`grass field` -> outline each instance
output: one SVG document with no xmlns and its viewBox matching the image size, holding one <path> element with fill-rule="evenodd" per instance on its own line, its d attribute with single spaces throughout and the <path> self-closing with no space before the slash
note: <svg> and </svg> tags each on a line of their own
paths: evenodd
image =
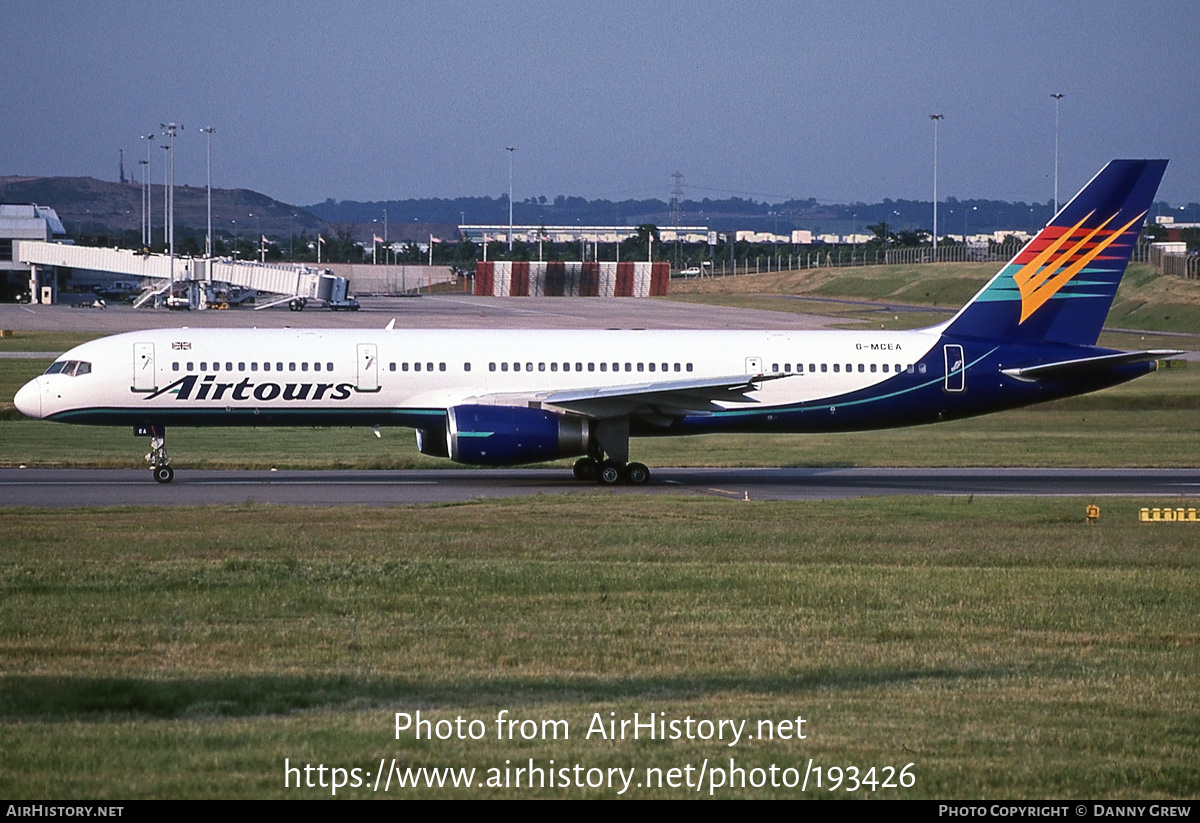
<svg viewBox="0 0 1200 823">
<path fill-rule="evenodd" d="M 892 329 L 921 327 L 942 321 L 973 297 L 1001 266 L 996 263 L 963 263 L 931 265 L 812 269 L 671 282 L 671 300 L 832 315 L 851 322 L 866 322 Z M 1156 274 L 1148 264 L 1133 264 L 1127 270 L 1105 325 L 1112 327 L 1180 333 L 1195 336 L 1200 333 L 1200 282 Z M 802 298 L 839 298 L 930 307 L 939 311 L 892 313 L 868 306 L 834 306 Z M 1126 335 L 1112 343 L 1101 343 L 1124 348 L 1137 347 Z M 1174 348 L 1197 348 L 1198 340 L 1184 346 L 1176 339 Z M 779 300 L 780 294 L 802 299 Z"/>
<path fill-rule="evenodd" d="M 1100 524 L 1085 525 L 1080 501 L 926 500 L 753 503 L 707 499 L 623 498 L 622 507 L 591 497 L 517 500 L 389 510 L 226 508 L 68 512 L 8 511 L 0 519 L 0 723 L 0 795 L 10 798 L 323 797 L 330 788 L 284 788 L 284 760 L 376 772 L 381 758 L 408 767 L 476 767 L 478 783 L 506 764 L 636 769 L 627 797 L 695 797 L 695 789 L 636 787 L 648 770 L 735 764 L 746 769 L 829 767 L 910 767 L 912 788 L 808 789 L 804 796 L 976 798 L 1195 798 L 1200 791 L 1200 572 L 1193 525 L 1138 525 L 1135 501 L 1103 501 Z M 674 719 L 747 720 L 752 735 L 759 720 L 805 719 L 805 739 L 617 741 L 585 736 L 595 716 L 630 720 L 634 712 Z M 395 738 L 394 713 L 420 711 L 427 720 L 481 719 L 487 729 L 481 740 Z M 495 717 L 505 708 L 515 720 L 567 720 L 569 740 L 497 740 Z M 610 789 L 396 789 L 392 796 L 615 796 Z M 715 788 L 716 797 L 799 796 L 798 788 Z M 371 797 L 361 785 L 337 796 Z"/>
</svg>

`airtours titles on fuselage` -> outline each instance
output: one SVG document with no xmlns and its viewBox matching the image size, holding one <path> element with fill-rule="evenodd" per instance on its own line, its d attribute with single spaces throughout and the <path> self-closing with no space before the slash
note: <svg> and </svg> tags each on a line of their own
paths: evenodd
<svg viewBox="0 0 1200 823">
<path fill-rule="evenodd" d="M 174 395 L 177 401 L 252 401 L 267 402 L 278 399 L 293 401 L 347 400 L 355 390 L 353 383 L 297 383 L 251 382 L 250 378 L 244 378 L 239 382 L 217 382 L 217 375 L 207 375 L 202 378 L 198 375 L 189 374 L 165 387 L 147 394 L 144 399 L 151 400 L 167 394 Z"/>
</svg>

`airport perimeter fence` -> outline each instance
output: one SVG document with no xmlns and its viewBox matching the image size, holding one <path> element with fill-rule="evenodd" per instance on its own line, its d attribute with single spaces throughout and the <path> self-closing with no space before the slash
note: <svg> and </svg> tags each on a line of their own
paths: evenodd
<svg viewBox="0 0 1200 823">
<path fill-rule="evenodd" d="M 1187 279 L 1200 279 L 1200 254 L 1187 252 L 1185 243 L 1157 243 L 1149 245 L 1149 254 L 1148 261 L 1162 274 L 1178 276 Z"/>
<path fill-rule="evenodd" d="M 787 270 L 888 265 L 911 265 L 935 263 L 990 262 L 1002 263 L 1011 260 L 1024 245 L 1024 241 L 1015 240 L 1001 244 L 992 244 L 986 249 L 958 244 L 939 247 L 936 252 L 930 247 L 866 250 L 855 247 L 835 247 L 818 251 L 768 254 L 733 262 L 717 261 L 711 274 L 704 272 L 700 277 L 718 277 Z M 1151 262 L 1151 243 L 1139 243 L 1133 250 L 1132 262 Z M 1194 258 L 1190 264 L 1193 274 L 1183 276 L 1196 277 L 1197 262 Z"/>
<path fill-rule="evenodd" d="M 813 251 L 763 254 L 732 262 L 725 260 L 715 261 L 711 275 L 707 272 L 700 276 L 728 276 L 777 271 L 819 268 L 856 267 L 900 264 L 905 265 L 936 262 L 1004 262 L 1012 258 L 1024 243 L 1014 242 L 993 245 L 986 249 L 962 245 L 939 246 L 935 256 L 932 247 L 893 249 L 887 250 L 840 246 Z"/>
</svg>

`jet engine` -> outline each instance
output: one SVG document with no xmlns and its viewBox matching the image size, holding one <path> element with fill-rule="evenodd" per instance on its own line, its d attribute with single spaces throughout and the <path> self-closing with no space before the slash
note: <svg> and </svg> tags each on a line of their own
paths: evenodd
<svg viewBox="0 0 1200 823">
<path fill-rule="evenodd" d="M 423 454 L 447 455 L 455 462 L 474 465 L 509 466 L 587 454 L 590 434 L 589 420 L 532 408 L 478 405 L 461 405 L 448 409 L 443 451 L 433 431 L 418 431 L 418 445 Z"/>
</svg>

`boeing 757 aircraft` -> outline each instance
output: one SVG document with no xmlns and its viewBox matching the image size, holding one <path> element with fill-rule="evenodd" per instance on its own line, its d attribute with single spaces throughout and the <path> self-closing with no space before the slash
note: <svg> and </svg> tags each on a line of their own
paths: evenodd
<svg viewBox="0 0 1200 823">
<path fill-rule="evenodd" d="M 834 432 L 906 426 L 968 417 L 1107 388 L 1151 372 L 1175 351 L 1113 351 L 1095 345 L 1163 173 L 1166 160 L 1117 160 L 1108 164 L 953 318 L 934 327 L 911 331 L 399 330 L 294 330 L 185 329 L 130 332 L 78 345 L 18 391 L 14 403 L 25 416 L 62 422 L 129 426 L 152 439 L 149 460 L 156 481 L 167 484 L 174 474 L 164 443 L 167 426 L 401 426 L 415 428 L 420 452 L 467 464 L 502 467 L 576 456 L 575 477 L 607 484 L 648 482 L 648 467 L 629 460 L 630 437 L 730 432 Z"/>
</svg>

